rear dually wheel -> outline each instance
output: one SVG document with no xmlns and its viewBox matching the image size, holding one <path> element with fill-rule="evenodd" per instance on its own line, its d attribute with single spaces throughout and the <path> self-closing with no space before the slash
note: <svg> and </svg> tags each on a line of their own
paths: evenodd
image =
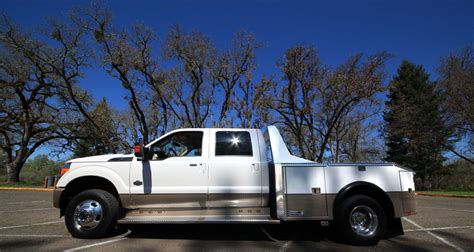
<svg viewBox="0 0 474 252">
<path fill-rule="evenodd" d="M 339 208 L 337 209 L 335 219 L 337 228 L 344 236 L 345 240 L 349 241 L 350 243 L 364 245 L 376 244 L 383 236 L 386 230 L 386 214 L 384 210 L 376 200 L 364 195 L 354 195 L 344 200 Z"/>
</svg>

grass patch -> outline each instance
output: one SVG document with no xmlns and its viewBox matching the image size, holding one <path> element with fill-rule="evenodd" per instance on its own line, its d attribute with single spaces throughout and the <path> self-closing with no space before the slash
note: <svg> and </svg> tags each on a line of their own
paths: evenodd
<svg viewBox="0 0 474 252">
<path fill-rule="evenodd" d="M 418 191 L 418 193 L 422 195 L 423 194 L 444 195 L 461 196 L 466 196 L 474 197 L 474 191 Z"/>
<path fill-rule="evenodd" d="M 13 184 L 7 183 L 0 183 L 0 187 L 10 187 L 15 188 L 19 187 L 36 188 L 43 188 L 44 186 L 43 184 L 31 183 L 23 183 L 22 182 Z"/>
</svg>

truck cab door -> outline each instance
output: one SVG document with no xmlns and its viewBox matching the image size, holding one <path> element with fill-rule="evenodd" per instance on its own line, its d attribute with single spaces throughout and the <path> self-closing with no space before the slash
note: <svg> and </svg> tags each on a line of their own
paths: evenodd
<svg viewBox="0 0 474 252">
<path fill-rule="evenodd" d="M 262 167 L 267 164 L 261 163 L 256 131 L 251 130 L 217 129 L 210 131 L 210 139 L 209 178 L 209 193 L 207 205 L 209 207 L 262 207 L 263 202 L 268 200 L 262 196 Z"/>
<path fill-rule="evenodd" d="M 133 159 L 130 175 L 130 190 L 132 207 L 139 208 L 204 208 L 207 200 L 208 184 L 208 171 L 207 167 L 208 145 L 208 129 L 201 129 L 197 130 L 186 130 L 174 132 L 163 137 L 149 147 L 149 152 L 145 161 Z"/>
</svg>

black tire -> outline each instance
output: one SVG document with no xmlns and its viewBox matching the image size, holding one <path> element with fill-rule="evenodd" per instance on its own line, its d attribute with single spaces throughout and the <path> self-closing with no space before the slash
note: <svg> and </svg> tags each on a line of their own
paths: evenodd
<svg viewBox="0 0 474 252">
<path fill-rule="evenodd" d="M 344 200 L 340 206 L 336 211 L 335 222 L 337 230 L 343 235 L 344 240 L 352 244 L 361 245 L 372 245 L 377 243 L 384 235 L 386 231 L 387 223 L 386 214 L 384 210 L 376 200 L 367 196 L 361 195 L 354 195 Z"/>
<path fill-rule="evenodd" d="M 119 207 L 118 200 L 111 194 L 109 192 L 97 189 L 90 189 L 82 192 L 73 197 L 66 207 L 65 218 L 65 223 L 68 230 L 74 238 L 90 239 L 103 237 L 110 233 L 115 228 L 119 211 Z M 82 216 L 84 220 L 91 220 L 91 224 L 82 226 L 75 220 L 75 210 L 77 216 L 81 216 Z M 82 215 L 81 215 L 80 206 L 91 205 L 88 209 L 92 209 L 94 214 L 89 214 L 92 212 L 82 211 Z"/>
</svg>

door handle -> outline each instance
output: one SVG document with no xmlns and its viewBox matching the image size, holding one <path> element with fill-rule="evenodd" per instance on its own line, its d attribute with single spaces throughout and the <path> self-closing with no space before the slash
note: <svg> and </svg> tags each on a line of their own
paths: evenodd
<svg viewBox="0 0 474 252">
<path fill-rule="evenodd" d="M 143 184 L 143 182 L 139 180 L 137 180 L 133 182 L 134 185 L 139 186 Z"/>
<path fill-rule="evenodd" d="M 254 163 L 252 165 L 252 173 L 257 174 L 260 172 L 260 167 L 258 166 Z"/>
<path fill-rule="evenodd" d="M 321 194 L 321 189 L 318 187 L 314 187 L 316 188 L 312 188 L 312 190 L 311 190 L 313 195 L 317 195 Z"/>
<path fill-rule="evenodd" d="M 193 166 L 194 167 L 198 165 L 196 164 L 189 164 L 189 166 Z"/>
</svg>

